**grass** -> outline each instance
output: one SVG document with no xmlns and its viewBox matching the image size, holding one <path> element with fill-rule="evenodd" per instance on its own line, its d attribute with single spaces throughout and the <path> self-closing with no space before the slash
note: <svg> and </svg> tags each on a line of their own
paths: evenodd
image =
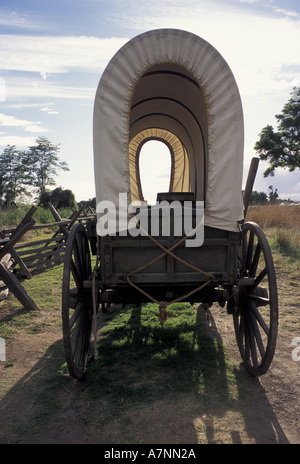
<svg viewBox="0 0 300 464">
<path fill-rule="evenodd" d="M 256 222 L 263 228 L 271 228 L 290 227 L 294 229 L 299 229 L 300 225 L 300 209 L 299 205 L 265 204 L 267 205 L 260 205 L 250 206 L 247 215 L 247 220 Z"/>
<path fill-rule="evenodd" d="M 300 260 L 300 207 L 297 205 L 271 205 L 250 206 L 246 220 L 255 222 L 266 231 L 273 252 L 278 252 L 288 257 L 292 260 Z"/>
<path fill-rule="evenodd" d="M 279 323 L 281 330 L 295 337 L 300 335 L 300 321 L 297 315 L 300 307 L 300 294 L 299 290 L 300 272 L 300 207 L 297 205 L 265 205 L 263 206 L 253 206 L 249 208 L 247 219 L 258 223 L 263 229 L 267 236 L 271 248 L 276 271 L 279 300 Z"/>
<path fill-rule="evenodd" d="M 115 401 L 124 401 L 125 397 L 129 399 L 140 395 L 146 400 L 169 393 L 188 391 L 192 388 L 199 392 L 206 393 L 208 383 L 214 384 L 214 376 L 220 384 L 218 390 L 226 396 L 228 391 L 226 368 L 231 368 L 227 363 L 224 350 L 208 332 L 201 315 L 195 313 L 195 308 L 188 304 L 174 304 L 169 307 L 176 317 L 168 320 L 164 326 L 160 325 L 157 318 L 158 312 L 157 305 L 150 303 L 144 305 L 140 308 L 120 308 L 108 318 L 106 327 L 102 330 L 99 345 L 100 361 L 93 365 L 88 375 L 97 382 L 91 381 L 92 385 L 102 384 L 102 392 L 107 390 L 111 394 L 115 390 Z M 128 378 L 126 384 L 124 388 L 124 378 Z M 131 365 L 129 376 L 127 370 Z"/>
<path fill-rule="evenodd" d="M 7 229 L 12 228 L 17 226 L 26 214 L 30 209 L 32 205 L 18 204 L 17 207 L 12 207 L 8 209 L 0 209 L 0 227 L 3 229 Z M 37 224 L 46 224 L 50 223 L 55 222 L 50 210 L 40 207 L 38 207 L 34 215 L 34 220 L 35 218 Z M 62 218 L 68 218 L 72 214 L 72 210 L 67 208 L 58 210 L 58 212 Z"/>
<path fill-rule="evenodd" d="M 84 401 L 85 406 L 78 412 L 78 420 L 82 427 L 89 428 L 113 427 L 115 422 L 119 421 L 125 437 L 128 425 L 136 411 L 141 411 L 158 401 L 170 404 L 178 402 L 180 397 L 190 398 L 206 408 L 217 401 L 221 405 L 232 402 L 233 394 L 231 388 L 239 374 L 236 368 L 228 362 L 224 348 L 208 329 L 206 317 L 201 311 L 186 303 L 174 304 L 170 308 L 175 317 L 168 319 L 163 327 L 158 320 L 158 306 L 150 303 L 139 307 L 115 307 L 111 313 L 102 316 L 105 324 L 101 331 L 98 344 L 99 359 L 89 364 L 85 377 L 78 385 L 84 395 L 82 402 L 77 399 L 79 405 Z M 55 331 L 57 341 L 39 348 L 41 352 L 40 358 L 21 380 L 16 383 L 14 373 L 17 368 L 15 360 L 8 357 L 6 369 L 7 385 L 2 385 L 1 397 L 6 395 L 7 401 L 19 401 L 27 406 L 19 418 L 11 416 L 13 434 L 20 437 L 29 435 L 33 437 L 45 432 L 49 423 L 59 416 L 61 409 L 65 407 L 60 400 L 74 385 L 68 374 L 62 347 L 58 290 L 58 279 L 63 266 L 59 266 L 54 270 L 49 270 L 47 278 L 48 285 L 52 290 L 50 297 L 45 295 L 43 274 L 35 277 L 35 297 L 41 306 L 40 312 L 22 314 L 18 311 L 19 307 L 15 300 L 8 300 L 17 314 L 12 314 L 2 326 L 8 325 L 11 331 L 9 336 L 11 340 L 23 339 L 25 334 L 27 340 L 40 340 L 45 331 Z M 25 281 L 27 291 L 32 281 Z M 45 325 L 48 319 L 52 327 Z M 9 382 L 14 383 L 13 389 Z"/>
<path fill-rule="evenodd" d="M 232 387 L 240 373 L 228 360 L 223 346 L 208 329 L 207 322 L 204 313 L 185 303 L 171 305 L 169 309 L 176 317 L 168 319 L 163 327 L 158 320 L 158 306 L 149 302 L 139 308 L 125 307 L 118 307 L 105 317 L 105 326 L 102 330 L 98 345 L 99 359 L 90 364 L 85 379 L 86 399 L 90 408 L 83 412 L 81 418 L 84 423 L 97 429 L 113 427 L 116 423 L 121 428 L 126 443 L 137 438 L 128 434 L 127 425 L 134 420 L 134 414 L 141 414 L 159 401 L 175 407 L 179 401 L 193 401 L 198 408 L 215 408 L 216 403 L 231 408 L 234 394 Z"/>
</svg>

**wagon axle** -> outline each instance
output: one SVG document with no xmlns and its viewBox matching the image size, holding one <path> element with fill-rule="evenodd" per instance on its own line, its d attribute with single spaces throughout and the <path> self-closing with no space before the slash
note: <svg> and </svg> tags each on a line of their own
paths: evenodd
<svg viewBox="0 0 300 464">
<path fill-rule="evenodd" d="M 123 291 L 119 289 L 108 291 L 100 291 L 99 299 L 99 303 L 111 305 L 112 304 L 140 304 L 149 302 L 149 299 L 136 291 L 127 288 Z M 228 300 L 229 298 L 229 293 L 226 289 L 212 288 L 205 288 L 205 290 L 199 291 L 189 298 L 183 300 L 192 303 L 198 303 L 207 304 L 210 308 L 214 303 L 218 303 L 223 308 Z M 157 288 L 146 289 L 153 295 L 156 297 L 157 301 L 165 301 L 169 303 L 176 299 L 178 295 L 175 290 L 165 290 L 164 286 L 161 289 Z"/>
</svg>

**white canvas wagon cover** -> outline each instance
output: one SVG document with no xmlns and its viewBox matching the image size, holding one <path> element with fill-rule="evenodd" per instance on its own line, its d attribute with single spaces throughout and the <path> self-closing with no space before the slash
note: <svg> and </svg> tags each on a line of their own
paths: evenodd
<svg viewBox="0 0 300 464">
<path fill-rule="evenodd" d="M 243 219 L 242 182 L 244 134 L 242 105 L 237 85 L 229 66 L 216 49 L 203 39 L 191 33 L 175 29 L 162 29 L 146 32 L 132 39 L 119 50 L 111 60 L 103 73 L 95 96 L 93 137 L 96 196 L 97 205 L 102 200 L 113 201 L 117 207 L 120 193 L 127 193 L 128 203 L 134 200 L 143 200 L 139 174 L 139 154 L 143 144 L 150 139 L 162 140 L 169 147 L 171 156 L 170 192 L 194 192 L 196 200 L 203 200 L 205 205 L 205 225 L 230 231 L 238 231 L 238 222 Z"/>
</svg>

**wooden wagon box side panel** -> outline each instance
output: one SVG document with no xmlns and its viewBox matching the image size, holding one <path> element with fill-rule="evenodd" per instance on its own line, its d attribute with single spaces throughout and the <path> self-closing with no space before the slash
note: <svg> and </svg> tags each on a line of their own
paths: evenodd
<svg viewBox="0 0 300 464">
<path fill-rule="evenodd" d="M 136 283 L 178 284 L 195 283 L 207 280 L 207 276 L 186 265 L 185 262 L 203 271 L 214 274 L 221 283 L 234 283 L 237 273 L 237 255 L 239 234 L 205 227 L 205 239 L 203 245 L 199 247 L 187 247 L 183 244 L 174 249 L 174 254 L 184 261 L 179 261 L 175 258 L 166 254 L 156 261 L 151 262 L 165 253 L 147 237 L 106 237 L 101 239 L 101 259 L 102 281 L 106 287 L 125 284 L 127 275 L 140 268 L 139 272 L 134 274 L 134 279 Z M 158 237 L 159 243 L 167 248 L 172 247 L 180 238 L 174 240 Z"/>
<path fill-rule="evenodd" d="M 123 247 L 112 247 L 112 274 L 127 274 L 130 272 L 135 270 L 140 267 L 145 265 L 162 254 L 162 250 L 156 247 L 142 247 L 137 247 L 133 253 L 133 248 Z M 145 268 L 144 273 L 167 273 L 167 256 L 164 257 L 150 265 Z"/>
<path fill-rule="evenodd" d="M 214 246 L 204 246 L 194 249 L 192 254 L 190 248 L 181 248 L 177 250 L 176 255 L 185 261 L 189 262 L 192 265 L 201 269 L 206 272 L 211 273 L 217 273 L 219 274 L 227 272 L 228 262 L 227 264 L 228 257 L 227 246 L 216 245 Z M 177 274 L 190 272 L 190 269 L 183 263 L 179 261 L 175 260 L 174 265 L 174 270 Z"/>
</svg>

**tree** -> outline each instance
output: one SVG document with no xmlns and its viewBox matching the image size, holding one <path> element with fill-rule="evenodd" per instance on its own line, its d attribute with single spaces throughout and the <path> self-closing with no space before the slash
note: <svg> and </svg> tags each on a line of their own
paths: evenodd
<svg viewBox="0 0 300 464">
<path fill-rule="evenodd" d="M 55 185 L 54 176 L 58 175 L 58 170 L 69 171 L 69 169 L 66 162 L 60 161 L 58 155 L 59 149 L 59 145 L 54 145 L 45 137 L 40 137 L 36 139 L 36 145 L 30 147 L 26 153 L 25 160 L 26 165 L 29 167 L 28 178 L 32 186 L 36 188 L 37 194 L 42 195 L 46 190 L 46 186 Z"/>
<path fill-rule="evenodd" d="M 77 205 L 74 194 L 71 190 L 67 189 L 63 190 L 61 186 L 51 191 L 47 190 L 40 195 L 39 200 L 39 206 L 47 207 L 48 202 L 52 203 L 55 208 L 77 208 Z"/>
<path fill-rule="evenodd" d="M 264 192 L 252 191 L 250 199 L 250 204 L 264 204 L 268 202 L 268 197 L 266 193 Z"/>
<path fill-rule="evenodd" d="M 89 207 L 95 210 L 96 210 L 96 197 L 93 198 L 88 200 L 83 200 L 78 203 L 78 206 L 83 206 L 85 208 L 89 208 Z"/>
<path fill-rule="evenodd" d="M 279 193 L 278 195 L 278 191 L 276 188 L 274 192 L 274 190 L 272 185 L 268 187 L 269 191 L 268 198 L 269 196 L 269 202 L 271 203 L 275 203 L 278 201 Z"/>
<path fill-rule="evenodd" d="M 300 168 L 300 87 L 293 90 L 292 97 L 284 107 L 281 114 L 275 116 L 278 123 L 278 131 L 274 131 L 274 129 L 271 125 L 267 125 L 260 134 L 260 138 L 257 142 L 254 148 L 258 153 L 261 159 L 270 161 L 270 165 L 264 173 L 264 177 L 270 176 L 274 176 L 276 168 L 280 167 L 289 169 L 290 172 Z"/>
<path fill-rule="evenodd" d="M 23 194 L 30 195 L 26 187 L 26 166 L 23 162 L 24 152 L 16 150 L 15 146 L 7 145 L 0 157 L 0 192 L 2 203 L 7 207 L 8 207 L 14 204 L 18 196 Z"/>
</svg>

